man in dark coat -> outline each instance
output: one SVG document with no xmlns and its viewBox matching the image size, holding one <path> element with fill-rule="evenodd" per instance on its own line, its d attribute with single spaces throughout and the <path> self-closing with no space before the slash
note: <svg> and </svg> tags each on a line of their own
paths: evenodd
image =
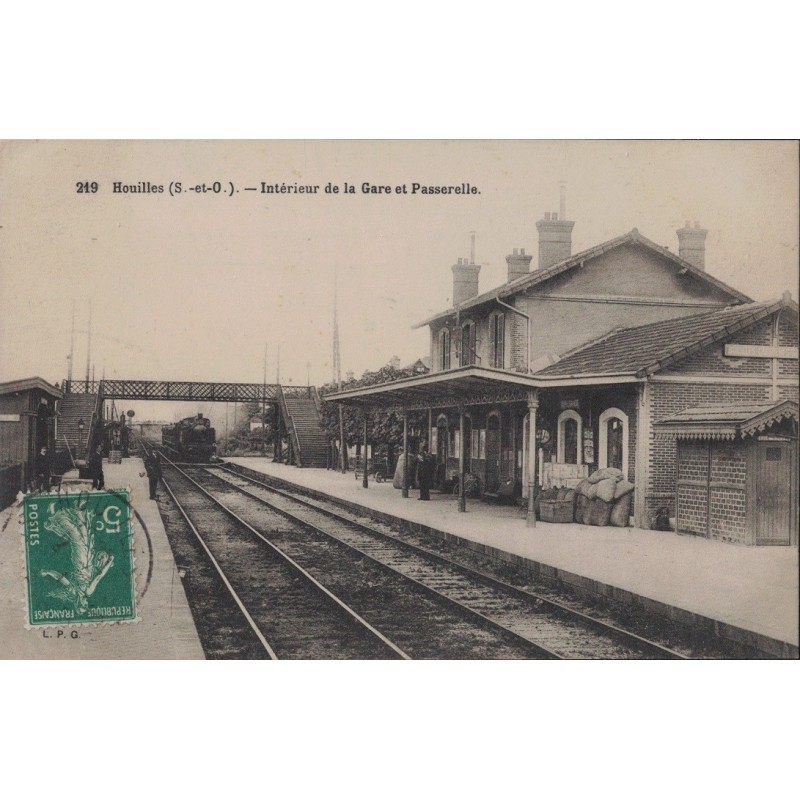
<svg viewBox="0 0 800 800">
<path fill-rule="evenodd" d="M 157 500 L 157 489 L 158 481 L 161 477 L 161 470 L 160 457 L 158 453 L 154 452 L 149 455 L 145 460 L 145 468 L 149 482 L 150 500 Z"/>
<path fill-rule="evenodd" d="M 417 457 L 417 482 L 420 492 L 419 500 L 430 501 L 430 489 L 433 479 L 434 466 L 432 457 L 428 452 L 427 445 L 423 444 L 420 453 Z"/>
<path fill-rule="evenodd" d="M 103 459 L 103 450 L 102 445 L 98 445 L 91 457 L 89 461 L 89 472 L 92 479 L 92 488 L 102 490 L 104 486 Z"/>
</svg>

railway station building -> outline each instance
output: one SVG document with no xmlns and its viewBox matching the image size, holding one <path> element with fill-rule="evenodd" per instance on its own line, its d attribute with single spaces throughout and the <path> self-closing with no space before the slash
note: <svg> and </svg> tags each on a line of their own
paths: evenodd
<svg viewBox="0 0 800 800">
<path fill-rule="evenodd" d="M 483 492 L 495 493 L 501 485 L 515 485 L 527 503 L 528 524 L 535 525 L 534 497 L 540 488 L 574 486 L 599 468 L 616 467 L 634 484 L 633 524 L 647 529 L 656 509 L 667 507 L 672 518 L 676 517 L 678 439 L 657 434 L 655 425 L 693 407 L 749 405 L 765 408 L 785 402 L 781 435 L 795 443 L 773 480 L 788 483 L 797 473 L 798 307 L 788 293 L 770 302 L 756 302 L 705 271 L 705 230 L 696 223 L 678 229 L 678 254 L 644 237 L 637 229 L 578 253 L 572 254 L 573 223 L 554 211 L 537 222 L 539 241 L 537 260 L 520 248 L 507 255 L 507 281 L 491 291 L 479 292 L 480 265 L 465 257 L 453 265 L 453 306 L 417 324 L 430 330 L 430 373 L 380 385 L 329 394 L 324 399 L 363 407 L 394 405 L 405 412 L 427 411 L 430 449 L 437 462 L 436 482 L 445 488 L 463 472 L 476 477 Z M 797 514 L 781 543 L 797 543 Z M 774 512 L 783 519 L 786 509 Z"/>
</svg>

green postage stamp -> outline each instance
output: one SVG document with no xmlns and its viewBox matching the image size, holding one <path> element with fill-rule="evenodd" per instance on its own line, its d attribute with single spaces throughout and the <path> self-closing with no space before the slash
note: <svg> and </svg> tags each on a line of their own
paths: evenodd
<svg viewBox="0 0 800 800">
<path fill-rule="evenodd" d="M 28 621 L 31 626 L 123 621 L 136 619 L 133 543 L 129 494 L 126 489 L 112 492 L 28 495 L 24 501 L 24 531 L 28 592 Z"/>
</svg>

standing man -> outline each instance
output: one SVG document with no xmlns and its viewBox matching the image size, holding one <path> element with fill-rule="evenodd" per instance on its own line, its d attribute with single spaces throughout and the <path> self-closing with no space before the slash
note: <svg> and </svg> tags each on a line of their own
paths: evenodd
<svg viewBox="0 0 800 800">
<path fill-rule="evenodd" d="M 428 452 L 427 445 L 423 442 L 421 451 L 417 458 L 417 481 L 420 492 L 419 500 L 430 501 L 430 496 L 429 491 L 432 483 L 433 475 L 433 460 Z"/>
<path fill-rule="evenodd" d="M 97 489 L 102 490 L 104 486 L 103 459 L 103 449 L 102 445 L 98 445 L 96 449 L 90 458 L 89 469 L 92 480 L 92 489 Z"/>
<path fill-rule="evenodd" d="M 154 452 L 149 455 L 145 461 L 145 468 L 149 482 L 150 500 L 157 500 L 157 489 L 158 481 L 161 477 L 161 472 L 160 457 L 158 453 Z"/>
</svg>

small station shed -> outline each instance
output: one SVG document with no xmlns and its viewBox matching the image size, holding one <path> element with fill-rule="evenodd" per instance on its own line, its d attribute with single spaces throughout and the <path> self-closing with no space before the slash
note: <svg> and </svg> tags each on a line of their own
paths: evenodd
<svg viewBox="0 0 800 800">
<path fill-rule="evenodd" d="M 17 492 L 28 485 L 33 476 L 36 455 L 41 447 L 47 447 L 49 456 L 52 461 L 54 448 L 56 404 L 63 396 L 61 390 L 39 377 L 0 383 L 0 507 L 4 507 L 11 503 Z"/>
<path fill-rule="evenodd" d="M 749 545 L 798 545 L 798 402 L 785 400 L 741 405 L 723 405 L 689 408 L 654 425 L 655 436 L 675 439 L 677 444 L 676 527 L 679 532 L 690 533 L 713 539 Z"/>
</svg>

